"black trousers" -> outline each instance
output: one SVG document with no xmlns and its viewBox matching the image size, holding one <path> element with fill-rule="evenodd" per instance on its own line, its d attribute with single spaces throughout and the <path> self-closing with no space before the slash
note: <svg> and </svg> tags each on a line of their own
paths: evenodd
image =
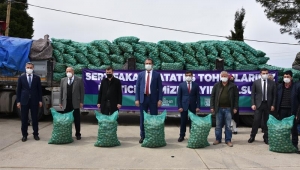
<svg viewBox="0 0 300 170">
<path fill-rule="evenodd" d="M 38 104 L 34 104 L 30 101 L 32 100 L 30 98 L 27 105 L 21 105 L 21 129 L 23 138 L 28 136 L 28 118 L 29 108 L 31 112 L 32 125 L 33 131 L 33 135 L 38 135 L 38 114 L 39 106 Z"/>
<path fill-rule="evenodd" d="M 292 142 L 294 146 L 297 146 L 298 144 L 298 133 L 297 126 L 298 124 L 296 119 L 295 117 L 293 124 L 293 126 L 291 130 L 292 138 Z M 291 114 L 291 109 L 289 108 L 280 108 L 279 110 L 280 120 L 285 119 L 283 118 L 289 117 L 293 114 Z"/>
<path fill-rule="evenodd" d="M 262 125 L 264 130 L 264 134 L 263 136 L 264 140 L 268 140 L 268 131 L 267 122 L 269 118 L 270 110 L 272 108 L 269 108 L 267 102 L 262 102 L 259 108 L 256 109 L 254 115 L 254 119 L 252 127 L 251 135 L 250 136 L 255 138 L 256 135 L 260 124 L 263 118 L 263 123 Z"/>
<path fill-rule="evenodd" d="M 67 99 L 67 103 L 66 107 L 64 111 L 66 113 L 72 111 L 73 111 L 73 115 L 74 119 L 75 129 L 76 131 L 75 136 L 81 136 L 80 131 L 80 110 L 79 108 L 75 109 L 73 108 L 72 99 Z"/>
<path fill-rule="evenodd" d="M 196 113 L 196 110 L 195 109 L 191 109 L 190 105 L 187 111 L 184 111 L 180 113 L 181 118 L 180 120 L 181 124 L 180 125 L 180 137 L 185 137 L 186 129 L 186 125 L 188 124 L 189 126 L 190 131 L 191 129 L 191 121 L 192 120 L 188 119 L 188 110 L 189 110 L 194 113 Z"/>
</svg>

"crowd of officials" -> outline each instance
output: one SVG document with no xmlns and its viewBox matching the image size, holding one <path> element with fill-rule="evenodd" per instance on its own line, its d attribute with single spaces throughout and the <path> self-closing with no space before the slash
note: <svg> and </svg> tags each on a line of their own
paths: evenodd
<svg viewBox="0 0 300 170">
<path fill-rule="evenodd" d="M 291 131 L 293 145 L 298 149 L 298 127 L 300 116 L 300 83 L 293 83 L 293 73 L 289 71 L 284 72 L 283 83 L 277 84 L 267 69 L 260 69 L 260 78 L 254 81 L 251 89 L 251 107 L 254 112 L 254 119 L 248 143 L 254 142 L 259 127 L 261 127 L 264 133 L 263 138 L 265 144 L 268 144 L 268 129 L 267 122 L 270 114 L 281 120 L 292 115 L 295 115 L 294 124 Z M 234 77 L 226 71 L 220 72 L 220 81 L 214 84 L 211 94 L 210 103 L 210 109 L 211 113 L 216 115 L 215 139 L 213 146 L 222 143 L 222 130 L 224 126 L 225 133 L 225 142 L 229 147 L 233 146 L 231 139 L 233 134 L 238 134 L 237 128 L 239 117 L 239 92 L 238 88 L 234 82 Z M 31 110 L 31 115 L 34 139 L 39 140 L 37 113 L 38 114 L 39 107 L 42 107 L 42 94 L 41 81 L 39 76 L 33 74 L 34 67 L 33 63 L 29 62 L 25 65 L 26 73 L 20 76 L 18 80 L 17 93 L 17 107 L 21 108 L 22 122 L 21 129 L 23 142 L 27 141 L 28 119 L 29 110 Z M 142 143 L 145 137 L 143 111 L 150 112 L 151 115 L 158 115 L 158 108 L 162 106 L 163 88 L 160 73 L 153 70 L 153 63 L 152 59 L 145 59 L 145 71 L 140 72 L 136 82 L 135 105 L 140 108 L 140 138 L 139 143 Z M 74 110 L 73 114 L 75 127 L 75 135 L 77 140 L 81 140 L 80 125 L 80 110 L 83 106 L 84 94 L 84 87 L 82 79 L 74 75 L 74 71 L 71 66 L 66 69 L 66 77 L 61 79 L 60 86 L 60 91 L 59 106 L 66 112 Z M 188 110 L 196 114 L 200 109 L 200 101 L 199 84 L 193 81 L 193 75 L 192 71 L 185 71 L 185 81 L 179 84 L 177 95 L 177 100 L 178 110 L 181 116 L 181 122 L 178 142 L 185 140 L 186 130 L 187 124 L 191 129 L 191 124 L 188 118 Z M 101 113 L 106 114 L 110 114 L 122 108 L 122 92 L 121 81 L 117 78 L 113 76 L 113 69 L 109 66 L 106 70 L 106 77 L 102 80 L 98 95 L 97 107 L 101 109 Z"/>
</svg>

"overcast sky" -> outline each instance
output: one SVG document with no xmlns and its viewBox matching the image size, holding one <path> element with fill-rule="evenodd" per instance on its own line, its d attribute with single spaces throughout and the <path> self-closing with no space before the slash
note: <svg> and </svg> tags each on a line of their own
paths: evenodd
<svg viewBox="0 0 300 170">
<path fill-rule="evenodd" d="M 107 18 L 157 26 L 189 31 L 217 35 L 228 36 L 233 28 L 235 11 L 244 7 L 247 13 L 244 21 L 246 25 L 244 37 L 248 39 L 293 43 L 298 43 L 293 37 L 286 34 L 280 34 L 279 30 L 280 26 L 267 19 L 264 13 L 264 9 L 254 0 L 83 0 L 28 0 L 29 4 L 99 17 Z M 45 34 L 49 34 L 51 38 L 56 38 L 69 39 L 80 42 L 90 42 L 94 40 L 107 40 L 112 41 L 117 38 L 123 36 L 136 36 L 142 41 L 157 42 L 163 40 L 174 40 L 182 42 L 195 42 L 201 40 L 227 40 L 223 38 L 214 37 L 184 33 L 152 28 L 121 23 L 98 19 L 52 11 L 31 6 L 29 6 L 28 14 L 34 18 L 34 39 L 42 38 Z M 264 51 L 270 59 L 268 64 L 290 68 L 300 47 L 299 45 L 280 45 L 254 42 L 246 41 L 249 45 L 258 50 Z"/>
</svg>

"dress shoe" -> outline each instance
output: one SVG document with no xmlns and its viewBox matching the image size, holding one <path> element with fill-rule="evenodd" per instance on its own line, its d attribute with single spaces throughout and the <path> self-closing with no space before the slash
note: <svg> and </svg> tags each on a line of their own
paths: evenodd
<svg viewBox="0 0 300 170">
<path fill-rule="evenodd" d="M 142 136 L 139 141 L 139 143 L 143 143 L 144 138 Z"/>
<path fill-rule="evenodd" d="M 266 139 L 264 139 L 265 144 L 269 145 L 268 144 L 268 140 Z"/>
<path fill-rule="evenodd" d="M 221 143 L 220 141 L 216 140 L 213 142 L 213 145 L 217 145 Z"/>
<path fill-rule="evenodd" d="M 234 147 L 233 146 L 232 142 L 229 141 L 225 143 L 230 147 Z"/>
<path fill-rule="evenodd" d="M 36 140 L 40 140 L 39 136 L 38 135 L 34 135 L 34 139 Z"/>
<path fill-rule="evenodd" d="M 184 139 L 184 137 L 179 137 L 178 140 L 178 142 L 182 142 Z"/>
<path fill-rule="evenodd" d="M 237 132 L 233 132 L 234 135 L 235 133 L 235 135 L 239 133 Z"/>
<path fill-rule="evenodd" d="M 296 153 L 299 154 L 300 154 L 300 153 L 299 149 Z"/>
<path fill-rule="evenodd" d="M 254 137 L 250 137 L 248 141 L 248 143 L 251 143 L 255 141 L 255 138 Z"/>
<path fill-rule="evenodd" d="M 23 142 L 27 141 L 27 137 L 22 137 L 22 142 Z"/>
<path fill-rule="evenodd" d="M 79 140 L 81 139 L 81 136 L 76 136 L 76 139 Z"/>
</svg>

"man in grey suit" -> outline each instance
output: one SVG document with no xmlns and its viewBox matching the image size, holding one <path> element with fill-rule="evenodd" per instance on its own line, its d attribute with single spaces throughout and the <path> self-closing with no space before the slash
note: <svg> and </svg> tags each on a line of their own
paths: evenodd
<svg viewBox="0 0 300 170">
<path fill-rule="evenodd" d="M 74 76 L 74 70 L 71 66 L 66 69 L 66 73 L 67 77 L 61 79 L 60 86 L 60 93 L 59 104 L 62 109 L 64 109 L 64 113 L 69 112 L 74 110 L 73 114 L 74 118 L 75 128 L 76 132 L 75 135 L 78 141 L 79 140 L 81 139 L 80 128 L 80 110 L 83 106 L 84 96 L 84 86 L 81 78 Z"/>
<path fill-rule="evenodd" d="M 260 72 L 261 78 L 253 82 L 251 96 L 251 102 L 252 104 L 251 109 L 255 111 L 254 115 L 254 119 L 252 127 L 252 129 L 248 143 L 252 143 L 255 139 L 256 133 L 257 135 L 258 128 L 261 122 L 262 117 L 264 121 L 263 125 L 264 127 L 264 133 L 263 138 L 265 143 L 268 144 L 268 132 L 267 123 L 269 116 L 270 112 L 275 110 L 276 96 L 276 87 L 275 82 L 268 79 L 268 70 L 264 68 L 260 70 Z"/>
</svg>

